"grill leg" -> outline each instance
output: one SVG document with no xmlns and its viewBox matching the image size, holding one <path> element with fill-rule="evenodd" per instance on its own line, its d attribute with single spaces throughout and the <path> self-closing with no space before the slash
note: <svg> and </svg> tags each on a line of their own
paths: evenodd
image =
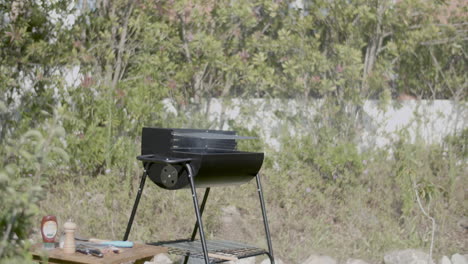
<svg viewBox="0 0 468 264">
<path fill-rule="evenodd" d="M 187 163 L 186 166 L 190 183 L 192 194 L 193 202 L 198 224 L 200 237 L 203 251 L 204 254 L 205 264 L 209 264 L 210 262 L 208 255 L 208 251 L 205 238 L 204 233 L 201 215 L 200 209 L 198 204 L 198 200 L 196 192 L 196 190 L 194 182 L 192 169 L 191 165 Z M 208 195 L 205 192 L 206 196 Z"/>
<path fill-rule="evenodd" d="M 272 246 L 270 233 L 268 223 L 266 211 L 262 188 L 260 180 L 259 174 L 256 175 L 257 189 L 261 205 L 262 212 L 266 237 L 268 246 L 268 254 L 267 254 L 270 260 L 271 264 L 275 264 L 273 253 L 273 248 Z"/>
<path fill-rule="evenodd" d="M 210 190 L 210 188 L 207 188 L 204 194 L 204 199 L 203 197 L 202 203 L 200 209 L 200 215 L 202 218 L 204 210 L 206 203 Z M 194 241 L 196 236 L 196 234 L 198 230 L 198 222 L 196 222 L 191 236 L 191 240 Z"/>
<path fill-rule="evenodd" d="M 147 163 L 145 167 L 144 171 L 141 178 L 140 184 L 135 202 L 131 213 L 123 240 L 123 241 L 127 241 L 129 235 L 134 219 L 134 217 L 136 213 L 142 193 L 145 183 L 147 175 L 147 169 L 148 171 L 152 163 Z"/>
<path fill-rule="evenodd" d="M 200 209 L 200 216 L 202 217 L 207 200 L 210 190 L 210 188 L 207 188 L 204 194 L 204 195 Z M 196 234 L 198 230 L 198 220 L 195 224 L 191 237 L 191 241 L 193 241 L 195 240 Z M 188 260 L 189 260 L 189 256 L 186 256 L 183 264 L 187 264 Z"/>
</svg>

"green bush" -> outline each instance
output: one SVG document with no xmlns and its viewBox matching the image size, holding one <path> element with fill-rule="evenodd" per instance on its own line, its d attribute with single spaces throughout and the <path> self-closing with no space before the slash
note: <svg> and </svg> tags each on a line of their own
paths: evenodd
<svg viewBox="0 0 468 264">
<path fill-rule="evenodd" d="M 60 116 L 56 114 L 52 117 L 48 118 L 44 124 L 35 129 L 31 129 L 19 136 L 13 135 L 3 141 L 0 153 L 1 158 L 0 163 L 0 227 L 2 240 L 0 242 L 0 259 L 7 261 L 20 261 L 22 256 L 28 256 L 28 249 L 30 245 L 29 240 L 32 227 L 40 225 L 37 217 L 44 213 L 39 209 L 39 202 L 45 197 L 46 189 L 51 192 L 50 179 L 57 178 L 66 167 L 69 157 L 63 146 L 63 140 L 65 136 L 64 130 L 59 124 Z"/>
</svg>

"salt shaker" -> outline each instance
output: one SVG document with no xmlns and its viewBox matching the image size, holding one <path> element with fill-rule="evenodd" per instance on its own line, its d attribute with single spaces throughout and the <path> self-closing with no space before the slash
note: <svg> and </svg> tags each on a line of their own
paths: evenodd
<svg viewBox="0 0 468 264">
<path fill-rule="evenodd" d="M 71 254 L 75 253 L 76 248 L 75 241 L 75 236 L 76 224 L 72 222 L 69 219 L 64 225 L 65 239 L 63 247 L 65 255 L 66 254 Z"/>
</svg>

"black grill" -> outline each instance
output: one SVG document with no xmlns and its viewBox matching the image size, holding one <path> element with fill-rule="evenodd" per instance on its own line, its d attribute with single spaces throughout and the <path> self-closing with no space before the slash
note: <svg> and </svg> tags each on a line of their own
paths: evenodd
<svg viewBox="0 0 468 264">
<path fill-rule="evenodd" d="M 259 174 L 264 158 L 264 154 L 259 152 L 245 152 L 237 149 L 237 140 L 254 139 L 253 137 L 238 136 L 235 131 L 153 128 L 145 127 L 142 132 L 142 154 L 136 158 L 143 163 L 144 170 L 137 195 L 123 240 L 128 238 L 147 175 L 156 184 L 163 189 L 172 190 L 190 188 L 192 192 L 193 203 L 197 220 L 190 239 L 150 243 L 169 247 L 169 252 L 186 256 L 185 263 L 191 258 L 203 257 L 206 264 L 226 261 L 222 254 L 240 258 L 244 258 L 263 254 L 267 254 L 273 264 L 274 262 L 273 253 L 262 189 Z M 226 241 L 221 242 L 209 241 L 205 239 L 202 221 L 202 216 L 211 186 L 239 185 L 248 182 L 255 177 L 259 196 L 268 247 L 269 251 L 244 244 Z M 196 188 L 206 188 L 201 206 L 199 206 Z M 201 240 L 195 240 L 198 231 Z"/>
<path fill-rule="evenodd" d="M 262 165 L 264 157 L 264 153 L 257 153 L 237 151 L 237 139 L 253 139 L 249 137 L 237 136 L 234 131 L 203 130 L 187 129 L 177 129 L 143 128 L 142 139 L 142 155 L 138 157 L 145 165 L 149 162 L 154 163 L 148 170 L 148 174 L 151 180 L 159 186 L 166 189 L 174 189 L 189 188 L 188 172 L 184 163 L 189 161 L 192 168 L 196 188 L 203 188 L 224 185 L 233 185 L 246 183 L 257 175 Z"/>
</svg>

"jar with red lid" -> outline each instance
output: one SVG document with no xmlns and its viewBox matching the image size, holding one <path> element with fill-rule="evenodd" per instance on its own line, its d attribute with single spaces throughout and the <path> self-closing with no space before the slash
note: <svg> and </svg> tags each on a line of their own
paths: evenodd
<svg viewBox="0 0 468 264">
<path fill-rule="evenodd" d="M 41 225 L 41 232 L 44 244 L 44 248 L 47 249 L 51 249 L 55 248 L 55 240 L 57 235 L 58 227 L 56 216 L 51 215 L 47 215 L 42 218 Z"/>
</svg>

